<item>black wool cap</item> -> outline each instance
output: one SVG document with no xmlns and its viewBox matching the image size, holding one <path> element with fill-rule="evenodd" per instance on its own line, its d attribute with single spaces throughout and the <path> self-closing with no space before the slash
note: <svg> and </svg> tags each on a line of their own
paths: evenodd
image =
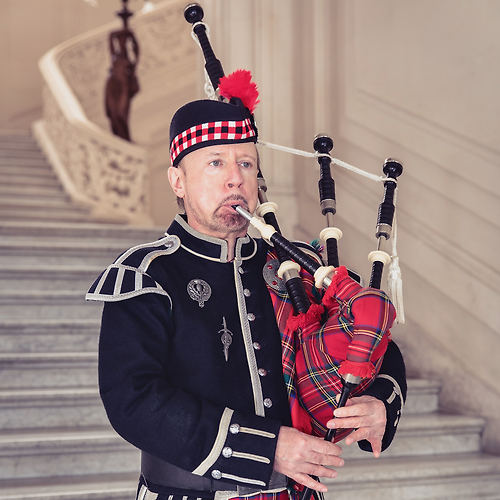
<svg viewBox="0 0 500 500">
<path fill-rule="evenodd" d="M 191 102 L 183 106 L 174 114 L 170 126 L 170 153 L 172 166 L 177 166 L 181 159 L 191 152 L 212 145 L 250 142 L 257 143 L 257 130 L 255 126 L 253 116 L 238 98 L 233 97 L 230 102 L 226 102 L 211 100 L 200 100 Z"/>
</svg>

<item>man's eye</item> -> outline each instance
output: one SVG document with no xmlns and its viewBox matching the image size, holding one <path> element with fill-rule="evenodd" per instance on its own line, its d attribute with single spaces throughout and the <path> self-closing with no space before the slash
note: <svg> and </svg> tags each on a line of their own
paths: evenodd
<svg viewBox="0 0 500 500">
<path fill-rule="evenodd" d="M 221 165 L 221 161 L 219 160 L 214 160 L 210 162 L 209 165 L 214 166 L 216 167 Z"/>
<path fill-rule="evenodd" d="M 250 162 L 241 162 L 241 166 L 244 168 L 250 168 L 254 165 Z"/>
</svg>

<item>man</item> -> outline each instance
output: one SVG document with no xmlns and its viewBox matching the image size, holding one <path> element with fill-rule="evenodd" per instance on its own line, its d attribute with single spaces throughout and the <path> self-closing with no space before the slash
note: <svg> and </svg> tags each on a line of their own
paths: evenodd
<svg viewBox="0 0 500 500">
<path fill-rule="evenodd" d="M 163 239 L 127 251 L 92 285 L 87 298 L 105 301 L 100 338 L 99 375 L 101 396 L 112 425 L 121 436 L 142 450 L 142 471 L 138 494 L 139 500 L 171 497 L 232 498 L 253 494 L 255 498 L 287 498 L 287 478 L 322 492 L 327 488 L 309 476 L 335 477 L 337 472 L 330 468 L 343 466 L 340 446 L 302 433 L 293 428 L 281 364 L 281 339 L 263 272 L 269 247 L 263 240 L 255 240 L 247 234 L 247 222 L 231 208 L 237 204 L 252 212 L 256 209 L 258 164 L 255 129 L 250 111 L 236 98 L 229 103 L 216 101 L 194 101 L 178 110 L 171 123 L 171 161 L 168 178 L 175 194 L 184 203 L 185 215 L 177 215 Z M 382 368 L 383 378 L 377 379 L 364 396 L 354 398 L 346 408 L 337 410 L 329 426 L 358 429 L 346 439 L 348 444 L 361 440 L 377 455 L 391 442 L 406 390 L 403 359 L 392 342 Z"/>
</svg>

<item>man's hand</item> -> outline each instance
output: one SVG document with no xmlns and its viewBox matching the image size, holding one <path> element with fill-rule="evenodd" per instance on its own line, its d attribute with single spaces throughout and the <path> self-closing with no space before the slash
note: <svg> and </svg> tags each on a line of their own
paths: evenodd
<svg viewBox="0 0 500 500">
<path fill-rule="evenodd" d="M 383 402 L 371 396 L 360 396 L 348 400 L 345 407 L 336 409 L 334 412 L 335 418 L 326 423 L 328 428 L 357 429 L 344 440 L 347 446 L 364 439 L 370 441 L 374 455 L 377 459 L 381 454 L 382 440 L 385 432 L 386 422 L 386 410 Z"/>
<path fill-rule="evenodd" d="M 310 476 L 334 478 L 338 474 L 325 466 L 341 467 L 345 462 L 339 456 L 343 450 L 337 445 L 319 438 L 308 435 L 289 427 L 281 427 L 278 439 L 274 463 L 274 470 L 286 475 L 297 482 L 315 490 L 322 492 L 328 491 L 326 486 L 314 480 Z"/>
</svg>

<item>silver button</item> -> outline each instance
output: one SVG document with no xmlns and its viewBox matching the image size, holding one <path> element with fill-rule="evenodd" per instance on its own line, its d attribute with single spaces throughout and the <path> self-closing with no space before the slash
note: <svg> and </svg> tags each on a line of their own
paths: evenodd
<svg viewBox="0 0 500 500">
<path fill-rule="evenodd" d="M 254 321 L 255 319 L 255 315 L 253 313 L 249 313 L 247 316 L 248 320 L 250 321 Z"/>
<path fill-rule="evenodd" d="M 243 292 L 245 297 L 250 297 L 251 295 L 251 294 L 250 290 L 246 289 L 244 289 Z"/>
<path fill-rule="evenodd" d="M 253 348 L 256 350 L 260 350 L 261 348 L 261 344 L 257 342 L 254 342 L 253 344 Z"/>
<path fill-rule="evenodd" d="M 238 267 L 238 271 L 240 274 L 244 274 L 245 271 L 244 271 L 242 267 Z"/>
<path fill-rule="evenodd" d="M 265 369 L 261 368 L 257 370 L 259 371 L 258 372 L 261 377 L 265 377 L 267 375 L 267 371 Z"/>
<path fill-rule="evenodd" d="M 222 478 L 222 474 L 221 471 L 217 470 L 213 470 L 211 473 L 211 476 L 215 479 L 220 479 Z"/>
<path fill-rule="evenodd" d="M 223 457 L 228 458 L 232 457 L 233 451 L 230 447 L 224 447 L 222 451 L 222 453 Z"/>
<path fill-rule="evenodd" d="M 272 400 L 269 398 L 265 398 L 267 399 L 264 399 L 263 403 L 266 408 L 271 408 L 273 404 Z"/>
<path fill-rule="evenodd" d="M 240 429 L 240 425 L 235 423 L 233 425 L 232 423 L 229 429 L 230 433 L 235 434 L 239 433 Z"/>
</svg>

